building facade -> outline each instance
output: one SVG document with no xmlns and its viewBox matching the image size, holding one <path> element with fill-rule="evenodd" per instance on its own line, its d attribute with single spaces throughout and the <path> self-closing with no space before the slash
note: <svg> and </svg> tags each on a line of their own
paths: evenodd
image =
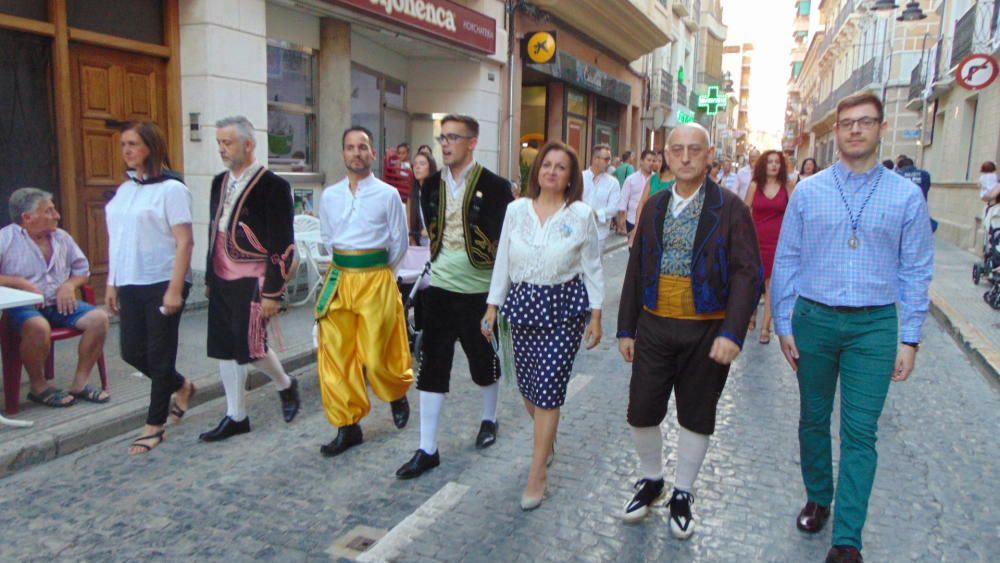
<svg viewBox="0 0 1000 563">
<path fill-rule="evenodd" d="M 925 36 L 938 28 L 939 20 L 936 15 L 914 22 L 896 21 L 902 10 L 875 11 L 873 2 L 865 0 L 821 0 L 818 5 L 821 32 L 817 30 L 810 41 L 798 75 L 792 85 L 799 98 L 798 111 L 788 115 L 788 121 L 797 122 L 798 128 L 791 142 L 783 145 L 786 150 L 795 152 L 798 158 L 815 157 L 821 166 L 827 166 L 837 159 L 833 128 L 837 101 L 849 95 L 864 91 L 874 92 L 883 100 L 888 127 L 880 149 L 881 158 L 894 158 L 901 154 L 913 155 L 917 154 L 919 135 L 914 132 L 918 120 L 905 107 L 908 95 L 910 74 L 920 61 L 922 44 Z M 918 5 L 926 9 L 930 2 L 925 0 Z M 803 3 L 796 3 L 797 14 Z"/>
<path fill-rule="evenodd" d="M 725 45 L 723 51 L 723 65 L 724 73 L 730 77 L 733 92 L 736 102 L 731 119 L 733 126 L 734 157 L 738 160 L 745 160 L 751 146 L 750 140 L 751 124 L 749 117 L 750 99 L 750 91 L 753 62 L 753 47 L 752 42 L 732 45 Z"/>
<path fill-rule="evenodd" d="M 932 2 L 931 10 L 942 16 L 940 25 L 923 45 L 921 62 L 912 72 L 906 107 L 913 111 L 921 141 L 917 164 L 931 172 L 934 185 L 929 199 L 932 216 L 939 222 L 939 235 L 963 247 L 979 251 L 983 234 L 982 223 L 983 203 L 979 198 L 978 179 L 982 162 L 1000 162 L 1000 82 L 996 81 L 986 88 L 975 90 L 966 89 L 955 79 L 959 64 L 969 55 L 980 54 L 991 55 L 996 61 L 1000 55 L 1000 3 L 993 0 L 952 0 Z"/>
</svg>

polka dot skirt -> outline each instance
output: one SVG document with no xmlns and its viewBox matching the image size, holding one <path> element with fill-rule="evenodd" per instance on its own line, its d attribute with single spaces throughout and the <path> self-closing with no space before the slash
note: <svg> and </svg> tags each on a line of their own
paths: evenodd
<svg viewBox="0 0 1000 563">
<path fill-rule="evenodd" d="M 514 286 L 504 305 L 503 312 L 510 322 L 515 366 L 519 390 L 526 399 L 541 408 L 559 408 L 564 404 L 568 383 L 585 328 L 587 317 L 587 297 L 585 288 L 579 278 L 563 284 L 552 286 L 539 286 L 523 283 Z"/>
</svg>

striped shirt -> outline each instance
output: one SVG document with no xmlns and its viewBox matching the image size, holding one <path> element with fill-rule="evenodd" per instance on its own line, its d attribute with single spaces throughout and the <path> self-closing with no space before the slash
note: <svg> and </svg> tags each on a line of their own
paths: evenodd
<svg viewBox="0 0 1000 563">
<path fill-rule="evenodd" d="M 50 259 L 45 259 L 40 248 L 23 227 L 12 223 L 0 229 L 0 275 L 25 278 L 43 292 L 45 306 L 56 305 L 56 295 L 59 287 L 71 277 L 80 276 L 89 276 L 89 263 L 83 252 L 69 233 L 59 228 L 48 236 L 52 251 Z"/>
<path fill-rule="evenodd" d="M 928 290 L 933 274 L 934 242 L 926 203 L 919 188 L 911 182 L 877 164 L 865 173 L 853 173 L 839 161 L 833 166 L 802 181 L 796 189 L 786 211 L 775 259 L 772 283 L 775 329 L 779 337 L 792 334 L 791 316 L 797 295 L 830 306 L 863 307 L 900 303 L 901 317 L 900 341 L 919 343 L 922 325 L 929 308 Z M 852 234 L 848 210 L 838 189 L 838 182 L 855 218 L 871 193 L 870 201 L 861 213 L 857 232 L 858 248 L 850 248 L 849 243 Z M 879 183 L 872 193 L 873 182 Z"/>
</svg>

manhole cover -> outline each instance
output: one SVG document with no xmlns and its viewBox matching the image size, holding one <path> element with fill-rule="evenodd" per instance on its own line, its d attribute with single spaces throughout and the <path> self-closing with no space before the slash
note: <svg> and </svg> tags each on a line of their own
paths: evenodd
<svg viewBox="0 0 1000 563">
<path fill-rule="evenodd" d="M 351 550 L 362 552 L 366 550 L 374 544 L 376 540 L 375 539 L 359 535 L 347 542 L 346 547 Z"/>
<path fill-rule="evenodd" d="M 363 526 L 357 526 L 335 540 L 327 550 L 327 553 L 336 558 L 344 558 L 353 560 L 363 553 L 368 550 L 379 540 L 387 534 L 388 530 L 375 528 Z"/>
</svg>

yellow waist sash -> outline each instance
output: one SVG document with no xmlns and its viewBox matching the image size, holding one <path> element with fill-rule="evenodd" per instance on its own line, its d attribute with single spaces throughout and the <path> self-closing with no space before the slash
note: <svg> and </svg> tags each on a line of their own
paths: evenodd
<svg viewBox="0 0 1000 563">
<path fill-rule="evenodd" d="M 688 320 L 716 320 L 725 318 L 725 310 L 712 313 L 701 314 L 696 311 L 690 277 L 662 275 L 659 278 L 657 304 L 656 310 L 644 307 L 644 309 L 654 315 L 661 317 Z"/>
</svg>

